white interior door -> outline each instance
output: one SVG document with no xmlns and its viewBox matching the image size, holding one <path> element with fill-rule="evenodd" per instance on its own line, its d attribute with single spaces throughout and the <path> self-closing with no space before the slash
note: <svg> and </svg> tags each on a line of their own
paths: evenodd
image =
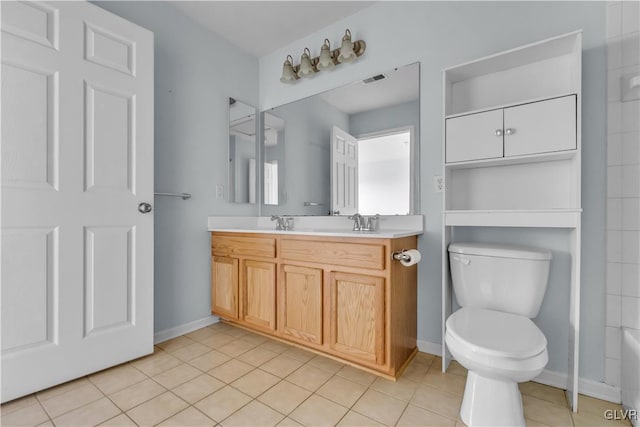
<svg viewBox="0 0 640 427">
<path fill-rule="evenodd" d="M 339 128 L 334 126 L 332 130 L 331 147 L 331 173 L 332 205 L 331 209 L 334 213 L 342 215 L 350 215 L 358 212 L 358 146 L 357 139 L 348 133 Z"/>
<path fill-rule="evenodd" d="M 2 402 L 150 353 L 153 348 L 153 213 L 139 213 L 138 204 L 153 201 L 153 33 L 85 2 L 2 2 L 2 204 L 1 268 L 2 290 Z"/>
</svg>

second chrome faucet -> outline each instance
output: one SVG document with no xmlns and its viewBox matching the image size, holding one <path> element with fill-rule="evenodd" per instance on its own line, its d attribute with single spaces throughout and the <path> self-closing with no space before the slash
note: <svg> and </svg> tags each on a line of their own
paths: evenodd
<svg viewBox="0 0 640 427">
<path fill-rule="evenodd" d="M 375 231 L 376 227 L 376 221 L 381 217 L 377 214 L 373 216 L 363 216 L 359 213 L 355 213 L 347 218 L 354 221 L 353 231 Z"/>
<path fill-rule="evenodd" d="M 276 221 L 276 230 L 287 231 L 292 230 L 293 228 L 293 218 L 284 216 L 273 215 L 271 218 L 271 221 Z"/>
</svg>

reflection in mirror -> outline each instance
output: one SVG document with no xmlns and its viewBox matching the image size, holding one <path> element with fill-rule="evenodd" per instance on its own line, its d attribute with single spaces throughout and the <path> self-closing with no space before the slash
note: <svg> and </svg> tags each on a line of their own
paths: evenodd
<svg viewBox="0 0 640 427">
<path fill-rule="evenodd" d="M 278 205 L 281 198 L 279 196 L 279 175 L 284 171 L 284 121 L 278 117 L 269 113 L 263 114 L 264 130 L 264 163 L 263 168 L 264 172 L 263 177 L 263 197 L 265 205 Z"/>
<path fill-rule="evenodd" d="M 228 197 L 230 202 L 241 203 L 256 203 L 256 108 L 229 97 L 229 162 Z"/>
<path fill-rule="evenodd" d="M 277 161 L 277 184 L 270 180 L 271 192 L 277 195 L 277 199 L 267 197 L 267 171 L 265 166 L 264 183 L 265 194 L 262 215 L 347 215 L 357 212 L 364 214 L 402 215 L 419 213 L 419 146 L 419 63 L 394 69 L 348 85 L 265 111 L 265 163 Z M 267 117 L 278 118 L 280 127 L 266 124 Z M 267 154 L 273 141 L 277 141 L 277 154 Z"/>
</svg>

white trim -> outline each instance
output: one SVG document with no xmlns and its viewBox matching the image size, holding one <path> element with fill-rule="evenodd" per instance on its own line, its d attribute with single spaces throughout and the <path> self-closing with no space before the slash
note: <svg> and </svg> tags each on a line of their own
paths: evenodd
<svg viewBox="0 0 640 427">
<path fill-rule="evenodd" d="M 579 393 L 585 395 L 615 403 L 621 403 L 621 391 L 619 387 L 615 387 L 605 383 L 583 378 L 579 378 Z M 569 382 L 569 376 L 566 374 L 548 370 L 544 370 L 540 375 L 532 381 L 566 390 Z M 440 344 L 419 340 L 417 342 L 418 351 L 426 353 L 441 356 L 442 352 L 442 348 Z"/>
<path fill-rule="evenodd" d="M 154 333 L 154 345 L 194 331 L 218 322 L 219 318 L 216 316 L 210 315 L 210 316 L 190 322 L 168 329 Z"/>
</svg>

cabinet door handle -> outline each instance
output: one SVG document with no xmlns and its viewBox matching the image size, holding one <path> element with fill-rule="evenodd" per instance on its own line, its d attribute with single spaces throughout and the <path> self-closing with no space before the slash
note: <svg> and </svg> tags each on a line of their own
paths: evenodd
<svg viewBox="0 0 640 427">
<path fill-rule="evenodd" d="M 503 130 L 501 129 L 496 129 L 494 133 L 496 137 L 502 137 L 503 135 Z"/>
<path fill-rule="evenodd" d="M 507 128 L 505 131 L 505 134 L 508 135 L 513 135 L 515 133 L 515 129 L 511 128 Z"/>
</svg>

